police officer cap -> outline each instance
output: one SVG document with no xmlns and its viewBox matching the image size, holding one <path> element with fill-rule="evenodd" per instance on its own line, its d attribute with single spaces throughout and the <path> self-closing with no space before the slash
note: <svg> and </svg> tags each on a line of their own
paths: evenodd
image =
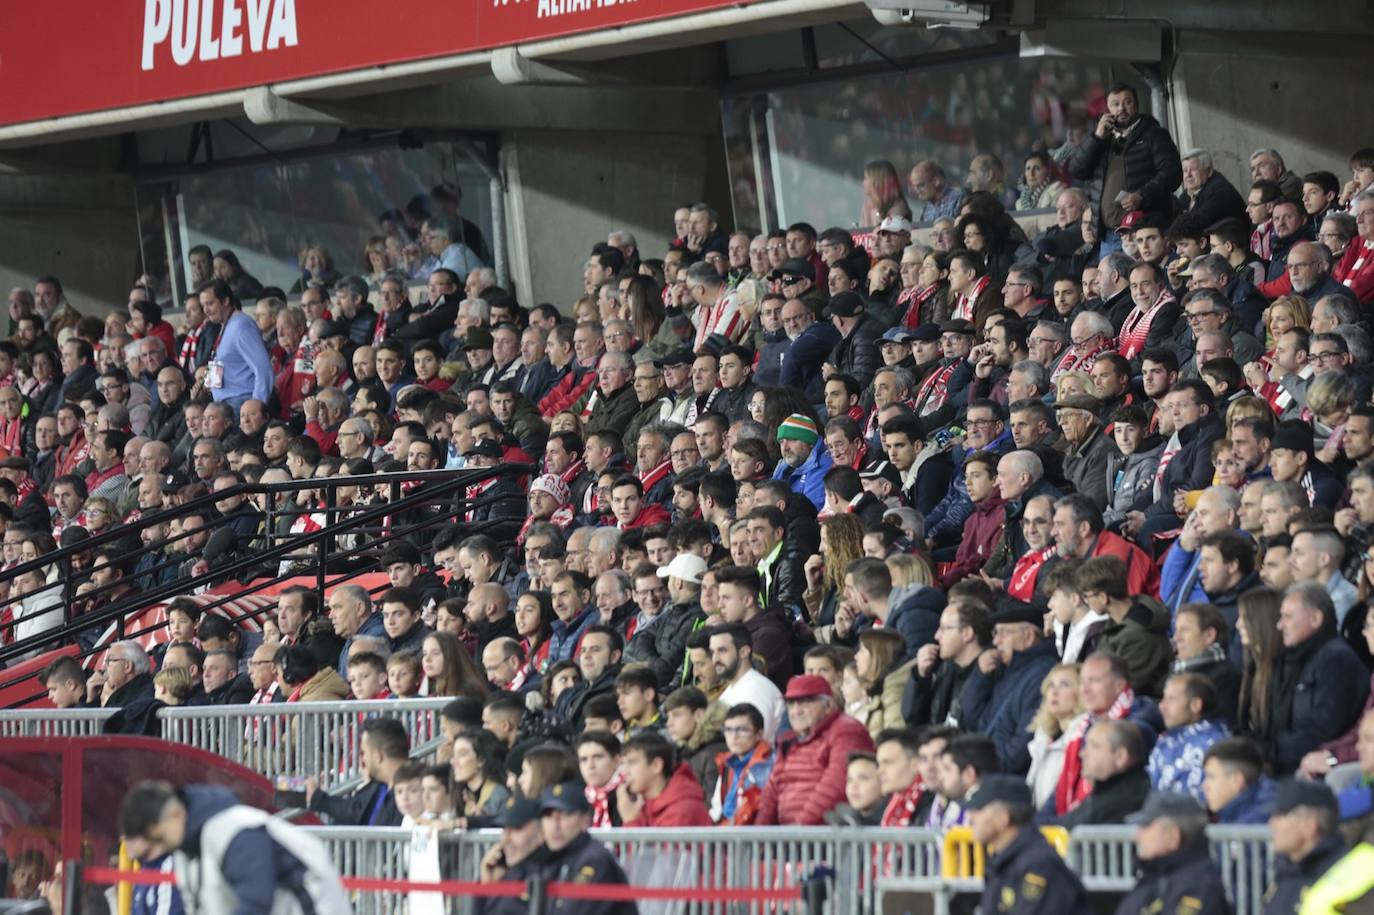
<svg viewBox="0 0 1374 915">
<path fill-rule="evenodd" d="M 541 804 L 537 801 L 523 796 L 511 796 L 505 803 L 493 819 L 494 825 L 504 828 L 519 828 L 539 818 L 542 812 Z"/>
<path fill-rule="evenodd" d="M 1141 810 L 1126 817 L 1126 823 L 1133 825 L 1147 825 L 1161 818 L 1186 817 L 1204 817 L 1205 812 L 1199 802 L 1189 794 L 1178 792 L 1151 791 Z"/>
<path fill-rule="evenodd" d="M 1338 809 L 1337 801 L 1330 788 L 1320 782 L 1295 779 L 1288 779 L 1280 783 L 1277 792 L 1274 813 L 1287 814 L 1300 807 L 1327 809 L 1335 813 Z"/>
<path fill-rule="evenodd" d="M 1034 806 L 1030 789 L 1023 778 L 1004 774 L 989 774 L 982 779 L 973 794 L 962 803 L 965 810 L 977 810 L 997 802 L 1028 807 Z"/>
<path fill-rule="evenodd" d="M 996 611 L 991 618 L 992 624 L 1028 623 L 1038 627 L 1043 625 L 1044 619 L 1044 611 L 1029 603 L 1005 595 L 998 601 Z"/>
<path fill-rule="evenodd" d="M 568 812 L 591 812 L 591 806 L 585 795 L 585 787 L 581 781 L 572 780 L 547 787 L 540 795 L 539 804 L 541 811 L 558 810 Z"/>
</svg>

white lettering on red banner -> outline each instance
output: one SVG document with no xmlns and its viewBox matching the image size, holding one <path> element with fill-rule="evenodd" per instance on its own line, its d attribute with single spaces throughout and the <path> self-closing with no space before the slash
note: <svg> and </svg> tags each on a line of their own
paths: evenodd
<svg viewBox="0 0 1374 915">
<path fill-rule="evenodd" d="M 541 19 L 566 15 L 582 13 L 606 8 L 629 5 L 637 0 L 538 0 L 537 17 Z"/>
<path fill-rule="evenodd" d="M 171 62 L 180 68 L 195 60 L 205 62 L 243 56 L 246 39 L 248 53 L 254 54 L 298 45 L 296 0 L 145 0 L 141 66 L 144 71 L 154 70 L 158 61 L 159 46 L 169 45 Z"/>
</svg>

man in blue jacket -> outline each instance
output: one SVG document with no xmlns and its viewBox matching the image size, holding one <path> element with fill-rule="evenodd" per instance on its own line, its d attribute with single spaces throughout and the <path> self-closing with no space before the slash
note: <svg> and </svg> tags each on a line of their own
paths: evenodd
<svg viewBox="0 0 1374 915">
<path fill-rule="evenodd" d="M 240 915 L 292 909 L 326 915 L 340 915 L 353 911 L 332 860 L 320 840 L 256 808 L 241 804 L 228 788 L 195 784 L 178 789 L 166 782 L 148 781 L 135 786 L 124 798 L 119 826 L 131 854 L 142 859 L 173 852 L 178 883 L 189 910 L 211 915 Z"/>
<path fill-rule="evenodd" d="M 784 332 L 791 342 L 782 359 L 779 377 L 780 386 L 802 390 L 809 403 L 818 404 L 823 401 L 825 380 L 822 369 L 829 356 L 841 339 L 840 332 L 828 322 L 819 322 L 805 301 L 798 297 L 784 303 L 781 314 Z"/>
<path fill-rule="evenodd" d="M 776 436 L 782 455 L 773 475 L 774 479 L 787 481 L 793 491 L 807 497 L 819 512 L 825 503 L 824 477 L 834 464 L 820 436 L 816 422 L 805 414 L 796 413 L 788 416 L 778 428 Z"/>
<path fill-rule="evenodd" d="M 994 626 L 993 647 L 983 653 L 965 685 L 962 700 L 965 720 L 973 731 L 984 734 L 994 741 L 1004 772 L 1023 774 L 1029 769 L 1029 725 L 1041 705 L 1040 683 L 1059 660 L 1053 646 L 1043 638 L 1044 613 L 1030 604 L 1005 596 L 991 620 Z"/>
</svg>

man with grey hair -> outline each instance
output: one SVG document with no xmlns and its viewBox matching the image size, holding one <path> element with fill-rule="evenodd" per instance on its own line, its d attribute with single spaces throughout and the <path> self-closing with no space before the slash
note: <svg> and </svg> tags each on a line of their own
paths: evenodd
<svg viewBox="0 0 1374 915">
<path fill-rule="evenodd" d="M 350 417 L 343 422 L 339 429 L 336 442 L 339 455 L 346 460 L 367 459 L 372 455 L 374 430 L 368 420 L 356 417 Z"/>
<path fill-rule="evenodd" d="M 1217 485 L 1207 488 L 1198 498 L 1195 508 L 1186 518 L 1179 537 L 1169 547 L 1164 557 L 1160 581 L 1160 597 L 1173 611 L 1186 603 L 1210 603 L 1200 573 L 1202 539 L 1222 531 L 1237 529 L 1240 523 L 1241 493 L 1230 486 Z"/>
<path fill-rule="evenodd" d="M 1324 244 L 1308 241 L 1301 241 L 1292 245 L 1286 254 L 1284 272 L 1272 280 L 1261 284 L 1257 289 L 1267 298 L 1273 299 L 1291 292 L 1302 296 L 1307 302 L 1314 302 L 1325 296 L 1345 294 L 1345 288 L 1331 277 L 1334 259 L 1330 250 Z"/>
<path fill-rule="evenodd" d="M 619 250 L 624 257 L 626 266 L 637 270 L 640 259 L 636 240 L 633 234 L 625 230 L 614 230 L 608 234 L 607 244 Z"/>
<path fill-rule="evenodd" d="M 933 222 L 942 218 L 954 219 L 958 216 L 965 194 L 962 188 L 950 186 L 944 169 L 934 160 L 921 160 L 913 167 L 908 177 L 908 183 L 915 197 L 924 205 L 919 217 L 920 222 Z"/>
<path fill-rule="evenodd" d="M 1261 148 L 1250 155 L 1249 160 L 1252 181 L 1268 180 L 1278 184 L 1282 197 L 1295 200 L 1302 199 L 1302 178 L 1288 169 L 1280 153 L 1273 148 Z"/>
<path fill-rule="evenodd" d="M 1130 289 L 1130 273 L 1136 262 L 1122 251 L 1117 251 L 1103 257 L 1098 263 L 1098 282 L 1100 301 L 1087 300 L 1083 305 L 1084 309 L 1107 317 L 1113 328 L 1113 336 L 1122 325 L 1134 305 Z"/>
<path fill-rule="evenodd" d="M 86 685 L 88 704 L 96 704 L 104 708 L 122 708 L 140 700 L 151 699 L 154 691 L 152 679 L 150 658 L 142 646 L 135 640 L 117 641 L 108 647 L 100 667 L 88 679 Z"/>
<path fill-rule="evenodd" d="M 1049 391 L 1049 373 L 1046 367 L 1031 357 L 1013 364 L 1007 378 L 1006 392 L 1008 404 L 1027 399 L 1043 398 Z"/>
<path fill-rule="evenodd" d="M 464 296 L 471 299 L 478 299 L 487 290 L 497 285 L 498 281 L 497 275 L 494 269 L 488 266 L 479 266 L 469 272 L 464 283 Z"/>
<path fill-rule="evenodd" d="M 588 417 L 584 423 L 583 434 L 585 438 L 597 432 L 608 431 L 620 434 L 640 407 L 632 382 L 634 366 L 632 359 L 627 353 L 608 349 L 601 358 L 596 368 L 597 382 L 591 393 L 584 415 Z"/>
<path fill-rule="evenodd" d="M 1357 324 L 1361 318 L 1358 304 L 1349 296 L 1347 291 L 1342 291 L 1316 298 L 1311 315 L 1310 330 L 1312 334 L 1334 333 L 1340 325 Z"/>
<path fill-rule="evenodd" d="M 1368 674 L 1355 652 L 1338 633 L 1335 607 L 1325 585 L 1315 581 L 1299 581 L 1288 588 L 1281 604 L 1277 626 L 1283 646 L 1269 683 L 1269 720 L 1257 737 L 1276 775 L 1288 775 L 1297 769 L 1304 755 L 1349 731 L 1359 717 L 1369 692 Z"/>
<path fill-rule="evenodd" d="M 431 257 L 427 264 L 427 270 L 448 269 L 462 279 L 472 270 L 483 265 L 482 261 L 472 249 L 460 242 L 453 241 L 449 227 L 440 220 L 429 220 L 422 225 L 421 239 L 425 244 Z"/>
<path fill-rule="evenodd" d="M 1074 318 L 1070 326 L 1069 345 L 1051 371 L 1051 384 L 1055 383 L 1060 375 L 1070 372 L 1089 373 L 1099 355 L 1111 351 L 1115 333 L 1114 325 L 1108 317 L 1096 310 L 1085 310 Z M 1129 288 L 1127 288 L 1127 302 L 1129 303 Z"/>
<path fill-rule="evenodd" d="M 1374 255 L 1374 219 L 1374 191 L 1367 190 L 1355 197 L 1351 204 L 1351 212 L 1355 219 L 1358 238 L 1349 244 L 1334 273 L 1336 279 L 1348 288 L 1350 294 L 1363 305 L 1374 301 Z"/>
<path fill-rule="evenodd" d="M 1056 221 L 1039 235 L 1034 242 L 1034 263 L 1038 264 L 1043 274 L 1043 289 L 1037 288 L 1030 293 L 1038 299 L 1043 290 L 1050 290 L 1058 279 L 1076 277 L 1075 256 L 1083 248 L 1081 225 L 1082 217 L 1088 205 L 1088 198 L 1081 188 L 1069 188 L 1061 192 L 1056 202 Z"/>
<path fill-rule="evenodd" d="M 370 595 L 366 589 L 357 584 L 347 584 L 336 587 L 328 597 L 328 614 L 336 635 L 345 640 L 339 659 L 338 671 L 341 677 L 347 679 L 347 667 L 351 644 L 357 636 L 364 635 L 385 638 L 386 633 L 381 612 L 374 609 Z"/>
<path fill-rule="evenodd" d="M 1227 218 L 1239 218 L 1245 215 L 1245 201 L 1231 182 L 1215 169 L 1212 154 L 1206 149 L 1197 148 L 1188 151 L 1182 155 L 1182 170 L 1183 192 L 1178 198 L 1179 208 L 1188 214 L 1191 221 L 1202 229 Z"/>
<path fill-rule="evenodd" d="M 1357 228 L 1355 220 L 1351 214 L 1346 212 L 1327 212 L 1318 227 L 1316 239 L 1331 251 L 1335 260 L 1340 260 L 1350 243 L 1357 236 Z"/>
<path fill-rule="evenodd" d="M 348 646 L 348 655 L 350 659 L 364 653 L 375 654 L 385 660 L 389 658 L 392 653 L 388 638 L 384 636 L 364 635 L 358 635 L 351 640 Z"/>
<path fill-rule="evenodd" d="M 619 564 L 621 555 L 620 546 L 621 533 L 619 529 L 608 527 L 594 529 L 589 536 L 586 546 L 586 574 L 593 580 L 605 572 Z"/>
</svg>

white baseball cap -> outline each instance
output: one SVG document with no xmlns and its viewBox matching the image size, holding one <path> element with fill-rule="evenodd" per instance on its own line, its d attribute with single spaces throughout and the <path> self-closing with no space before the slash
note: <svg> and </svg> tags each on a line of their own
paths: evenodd
<svg viewBox="0 0 1374 915">
<path fill-rule="evenodd" d="M 675 577 L 688 582 L 700 584 L 702 576 L 708 567 L 706 561 L 700 556 L 690 553 L 680 553 L 666 566 L 658 569 L 657 573 L 660 578 Z"/>
</svg>

